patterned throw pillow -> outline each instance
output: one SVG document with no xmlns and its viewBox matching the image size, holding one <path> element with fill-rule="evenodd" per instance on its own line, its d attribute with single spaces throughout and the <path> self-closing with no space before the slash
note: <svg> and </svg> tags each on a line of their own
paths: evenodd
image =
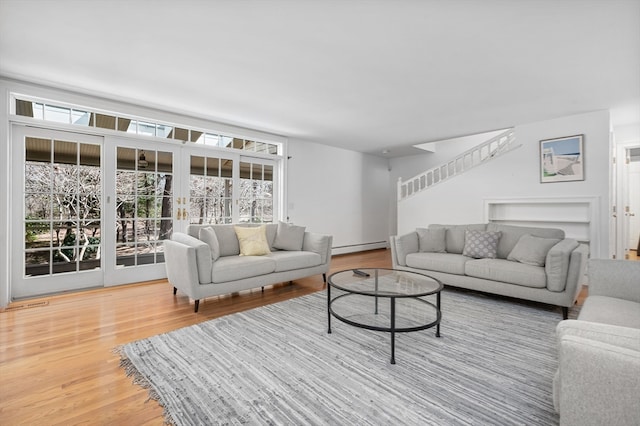
<svg viewBox="0 0 640 426">
<path fill-rule="evenodd" d="M 256 227 L 249 227 L 233 226 L 239 242 L 240 250 L 240 256 L 259 256 L 269 254 L 270 250 L 266 236 L 266 227 L 263 225 Z"/>
<path fill-rule="evenodd" d="M 465 233 L 465 243 L 462 255 L 474 258 L 489 258 L 494 259 L 497 255 L 497 248 L 501 233 L 500 231 L 480 231 L 474 230 L 470 231 L 468 229 Z"/>
</svg>

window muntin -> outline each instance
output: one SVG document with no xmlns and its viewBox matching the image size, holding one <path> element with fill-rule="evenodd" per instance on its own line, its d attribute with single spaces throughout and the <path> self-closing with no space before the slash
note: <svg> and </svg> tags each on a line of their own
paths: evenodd
<svg viewBox="0 0 640 426">
<path fill-rule="evenodd" d="M 282 144 L 250 140 L 186 127 L 178 127 L 165 123 L 161 123 L 150 120 L 139 120 L 134 118 L 97 111 L 92 111 L 59 105 L 16 98 L 15 103 L 15 114 L 19 116 L 31 117 L 39 120 L 112 130 L 150 137 L 156 137 L 190 142 L 201 145 L 255 152 L 270 155 L 280 155 Z"/>
</svg>

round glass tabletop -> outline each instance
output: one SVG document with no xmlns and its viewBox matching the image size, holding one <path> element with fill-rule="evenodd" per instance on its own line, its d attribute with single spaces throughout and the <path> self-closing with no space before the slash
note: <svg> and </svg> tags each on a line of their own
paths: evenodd
<svg viewBox="0 0 640 426">
<path fill-rule="evenodd" d="M 361 269 L 346 270 L 334 273 L 328 279 L 328 283 L 333 287 L 350 293 L 382 297 L 402 298 L 405 297 L 418 297 L 438 293 L 443 289 L 443 285 L 435 278 L 422 274 L 413 272 L 379 268 L 359 268 Z"/>
</svg>

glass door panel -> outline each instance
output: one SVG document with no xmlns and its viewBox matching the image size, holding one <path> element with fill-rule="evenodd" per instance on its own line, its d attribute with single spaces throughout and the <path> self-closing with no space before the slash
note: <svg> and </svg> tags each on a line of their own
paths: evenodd
<svg viewBox="0 0 640 426">
<path fill-rule="evenodd" d="M 238 200 L 239 208 L 239 222 L 244 223 L 271 223 L 274 219 L 274 166 L 273 161 L 253 159 L 248 159 L 243 157 L 240 163 L 239 172 L 239 178 L 240 184 Z"/>
<path fill-rule="evenodd" d="M 172 191 L 173 173 L 173 152 L 118 146 L 116 151 L 115 194 L 115 213 L 116 217 L 115 238 L 116 266 L 121 267 L 164 263 L 164 254 L 163 241 L 171 237 L 173 229 L 172 207 L 173 195 Z"/>
</svg>

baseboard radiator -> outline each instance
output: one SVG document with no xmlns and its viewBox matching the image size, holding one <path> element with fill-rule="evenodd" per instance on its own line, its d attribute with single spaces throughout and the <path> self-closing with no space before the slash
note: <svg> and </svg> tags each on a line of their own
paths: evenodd
<svg viewBox="0 0 640 426">
<path fill-rule="evenodd" d="M 336 246 L 332 247 L 332 255 L 336 255 L 352 253 L 371 250 L 380 249 L 385 249 L 389 247 L 388 241 L 377 241 L 379 242 L 374 242 L 355 244 L 350 245 Z"/>
</svg>

